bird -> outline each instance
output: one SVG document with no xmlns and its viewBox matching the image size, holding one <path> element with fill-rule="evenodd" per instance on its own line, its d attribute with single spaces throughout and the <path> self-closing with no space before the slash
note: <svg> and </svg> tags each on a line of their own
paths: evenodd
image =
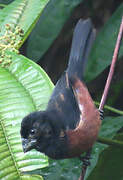
<svg viewBox="0 0 123 180">
<path fill-rule="evenodd" d="M 48 103 L 46 109 L 42 111 L 36 111 L 29 114 L 22 119 L 20 132 L 22 141 L 22 145 L 24 153 L 34 149 L 44 154 L 53 159 L 64 159 L 78 157 L 83 153 L 91 149 L 97 138 L 101 123 L 100 114 L 98 109 L 96 108 L 87 88 L 84 82 L 84 74 L 85 66 L 87 62 L 90 51 L 96 36 L 96 32 L 89 17 L 87 20 L 80 19 L 77 23 L 74 30 L 72 42 L 69 59 L 67 69 L 65 70 L 56 84 Z"/>
</svg>

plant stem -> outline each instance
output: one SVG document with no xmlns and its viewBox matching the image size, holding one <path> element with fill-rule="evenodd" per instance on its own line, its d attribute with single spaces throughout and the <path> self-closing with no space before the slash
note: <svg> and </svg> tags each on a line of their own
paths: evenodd
<svg viewBox="0 0 123 180">
<path fill-rule="evenodd" d="M 109 110 L 120 115 L 123 115 L 123 111 L 117 109 L 107 105 L 105 105 L 104 108 L 105 109 Z M 100 103 L 95 101 L 95 103 L 94 101 L 95 105 L 99 105 Z"/>
<path fill-rule="evenodd" d="M 106 138 L 98 137 L 98 140 L 97 141 L 101 143 L 114 146 L 118 147 L 122 147 L 123 149 L 123 141 L 115 140 L 110 139 Z"/>
<path fill-rule="evenodd" d="M 111 82 L 113 76 L 116 63 L 118 56 L 119 51 L 122 37 L 123 31 L 123 16 L 122 19 L 119 32 L 115 48 L 113 56 L 112 61 L 110 68 L 110 69 L 106 83 L 103 94 L 101 100 L 99 108 L 100 111 L 103 111 L 104 106 L 106 101 L 110 86 Z"/>
</svg>

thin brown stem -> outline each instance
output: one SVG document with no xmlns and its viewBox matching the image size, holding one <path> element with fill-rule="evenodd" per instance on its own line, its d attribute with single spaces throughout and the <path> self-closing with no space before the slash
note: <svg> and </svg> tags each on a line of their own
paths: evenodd
<svg viewBox="0 0 123 180">
<path fill-rule="evenodd" d="M 85 156 L 81 158 L 80 156 L 80 158 L 83 162 L 82 167 L 81 174 L 79 178 L 79 180 L 84 180 L 84 179 L 86 172 L 87 168 L 90 164 L 91 153 L 92 149 L 89 149 L 86 153 L 86 155 Z"/>
<path fill-rule="evenodd" d="M 83 166 L 82 169 L 81 174 L 79 178 L 79 180 L 84 180 L 85 175 L 87 168 L 87 166 Z"/>
<path fill-rule="evenodd" d="M 106 102 L 107 97 L 109 90 L 111 82 L 113 76 L 116 63 L 118 56 L 119 51 L 122 37 L 123 33 L 123 16 L 122 19 L 119 32 L 115 48 L 113 56 L 112 61 L 110 68 L 109 74 L 107 79 L 103 94 L 101 100 L 99 108 L 99 110 L 103 110 L 104 106 Z"/>
</svg>

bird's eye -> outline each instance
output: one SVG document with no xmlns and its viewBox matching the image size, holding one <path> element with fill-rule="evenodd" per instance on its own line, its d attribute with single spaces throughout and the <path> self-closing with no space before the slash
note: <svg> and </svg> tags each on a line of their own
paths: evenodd
<svg viewBox="0 0 123 180">
<path fill-rule="evenodd" d="M 31 135 L 34 135 L 36 131 L 34 130 L 36 129 L 31 129 L 30 132 Z"/>
</svg>

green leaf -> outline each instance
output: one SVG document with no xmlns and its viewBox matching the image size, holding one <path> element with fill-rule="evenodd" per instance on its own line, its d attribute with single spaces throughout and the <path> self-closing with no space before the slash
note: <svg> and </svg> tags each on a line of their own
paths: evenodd
<svg viewBox="0 0 123 180">
<path fill-rule="evenodd" d="M 99 160 L 97 164 L 89 178 L 91 180 L 105 180 L 103 179 L 107 180 L 111 179 L 112 180 L 122 180 L 123 178 L 122 161 L 123 163 L 123 149 L 118 147 L 110 146 L 101 153 Z M 115 139 L 119 139 L 119 136 L 122 141 L 123 139 L 123 134 L 119 134 Z"/>
<path fill-rule="evenodd" d="M 102 30 L 98 34 L 91 52 L 89 60 L 87 64 L 87 66 L 85 76 L 86 80 L 91 80 L 93 79 L 107 67 L 111 62 L 116 41 L 118 34 L 121 21 L 123 13 L 123 4 L 122 2 L 119 8 L 118 8 L 109 20 L 104 26 Z M 123 57 L 123 44 L 122 42 L 119 54 L 119 59 L 122 55 Z"/>
<path fill-rule="evenodd" d="M 21 180 L 43 180 L 43 178 L 41 176 L 37 175 L 31 175 L 33 176 L 27 175 L 22 175 L 24 176 L 20 176 Z M 13 180 L 13 179 L 12 178 L 12 180 Z"/>
<path fill-rule="evenodd" d="M 104 137 L 113 138 L 117 132 L 123 125 L 123 116 L 119 116 L 115 117 L 107 117 L 102 121 L 102 125 L 101 130 L 99 134 L 99 137 Z"/>
<path fill-rule="evenodd" d="M 29 39 L 27 49 L 27 56 L 37 62 L 43 55 L 48 49 L 56 38 L 60 32 L 63 27 L 63 26 L 67 20 L 70 16 L 72 11 L 77 5 L 83 1 L 84 0 L 61 0 L 63 1 L 57 0 L 51 0 L 47 5 L 43 12 Z"/>
<path fill-rule="evenodd" d="M 1 34 L 2 36 L 5 32 L 5 24 L 10 24 L 13 29 L 13 33 L 16 29 L 15 30 L 16 26 L 19 26 L 24 32 L 24 36 L 20 38 L 22 42 L 20 43 L 18 48 L 20 47 L 27 37 L 32 30 L 32 29 L 36 23 L 42 11 L 42 10 L 46 4 L 47 4 L 48 0 L 16 0 L 14 1 L 4 8 L 5 9 L 0 10 L 0 22 Z"/>
<path fill-rule="evenodd" d="M 109 138 L 112 139 L 116 134 L 119 129 L 121 129 L 121 128 L 123 125 L 123 117 L 121 116 L 117 117 L 106 117 L 103 121 L 103 123 L 100 131 L 99 136 L 108 138 L 109 140 Z M 94 168 L 98 162 L 98 159 L 101 152 L 109 146 L 104 144 L 98 143 L 96 143 L 93 148 L 92 154 L 91 165 L 87 170 L 86 178 L 87 180 L 91 180 L 91 173 Z"/>
<path fill-rule="evenodd" d="M 81 169 L 81 165 L 82 165 L 81 161 L 77 158 L 72 158 L 74 159 L 57 160 L 51 160 L 50 158 L 49 162 L 49 166 L 45 168 L 41 169 L 41 173 L 46 180 L 78 180 L 79 174 L 80 176 Z"/>
<path fill-rule="evenodd" d="M 47 103 L 51 94 L 53 87 L 52 83 L 44 71 L 37 65 L 28 59 L 21 55 L 18 55 L 14 53 L 10 53 L 12 60 L 12 62 L 8 68 L 4 68 L 0 67 L 0 179 L 2 180 L 6 179 L 9 180 L 20 179 L 21 175 L 21 172 L 30 171 L 41 168 L 46 167 L 48 163 L 47 157 L 40 153 L 34 150 L 24 154 L 22 150 L 21 140 L 20 135 L 20 124 L 23 117 L 33 111 L 38 110 L 45 109 Z"/>
</svg>

